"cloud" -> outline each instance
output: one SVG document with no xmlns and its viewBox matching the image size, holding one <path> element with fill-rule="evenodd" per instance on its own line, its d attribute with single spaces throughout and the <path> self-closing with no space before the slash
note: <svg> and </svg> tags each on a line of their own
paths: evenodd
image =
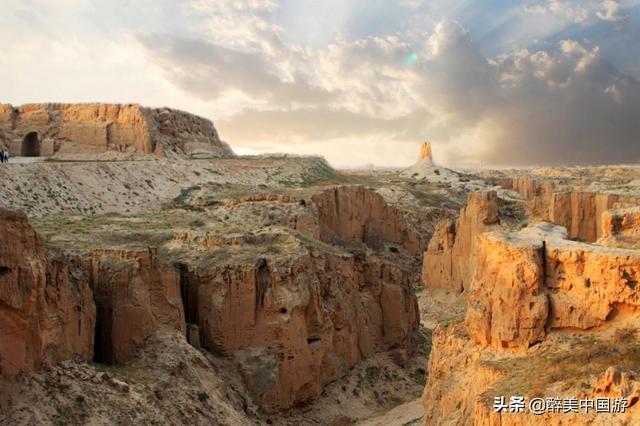
<svg viewBox="0 0 640 426">
<path fill-rule="evenodd" d="M 411 9 L 417 9 L 421 7 L 423 5 L 424 1 L 425 0 L 402 0 L 401 3 Z"/>
<path fill-rule="evenodd" d="M 292 104 L 302 104 L 328 102 L 332 95 L 323 88 L 316 86 L 304 72 L 296 69 L 285 70 L 286 64 L 277 62 L 260 53 L 232 49 L 195 39 L 171 38 L 155 35 L 137 37 L 145 50 L 152 52 L 157 59 L 156 64 L 162 68 L 170 79 L 185 91 L 196 97 L 206 101 L 214 101 L 230 91 L 241 91 L 249 97 L 259 101 L 270 102 L 280 102 Z"/>
<path fill-rule="evenodd" d="M 230 91 L 240 92 L 250 101 L 237 113 L 217 123 L 231 142 L 255 148 L 278 142 L 299 150 L 324 142 L 327 149 L 357 138 L 395 144 L 407 151 L 426 138 L 434 141 L 449 162 L 468 161 L 472 154 L 494 164 L 617 162 L 640 157 L 637 140 L 640 130 L 629 112 L 640 104 L 640 89 L 636 80 L 621 73 L 603 58 L 600 49 L 571 39 L 563 40 L 550 48 L 535 50 L 521 49 L 491 58 L 485 56 L 468 31 L 455 21 L 446 19 L 437 23 L 431 32 L 418 34 L 401 32 L 385 37 L 365 37 L 352 40 L 340 39 L 320 49 L 285 44 L 276 27 L 267 28 L 257 50 L 252 30 L 248 30 L 246 40 L 236 40 L 230 48 L 225 41 L 189 39 L 163 36 L 140 36 L 139 40 L 147 57 L 166 73 L 167 78 L 190 95 L 212 103 Z"/>
<path fill-rule="evenodd" d="M 547 2 L 530 5 L 525 5 L 525 11 L 529 13 L 538 14 L 551 14 L 563 17 L 575 23 L 585 23 L 589 18 L 591 14 L 591 10 L 592 6 L 587 4 L 589 2 L 584 2 L 574 5 L 572 1 L 566 0 L 547 0 Z"/>
<path fill-rule="evenodd" d="M 541 3 L 530 4 L 524 5 L 524 10 L 529 13 L 534 14 L 553 15 L 562 17 L 574 23 L 581 24 L 586 24 L 594 18 L 598 18 L 604 21 L 618 23 L 625 20 L 626 18 L 619 0 L 590 0 L 577 2 L 572 0 L 547 0 Z"/>
<path fill-rule="evenodd" d="M 553 53 L 523 51 L 500 58 L 497 65 L 504 82 L 503 95 L 508 101 L 491 112 L 502 131 L 492 142 L 487 159 L 493 163 L 542 164 L 610 163 L 640 160 L 640 127 L 632 112 L 640 106 L 640 82 L 619 72 L 601 56 L 598 48 L 588 49 L 576 41 L 566 40 L 560 43 L 558 51 Z"/>
<path fill-rule="evenodd" d="M 407 1 L 391 4 L 382 0 L 335 0 L 319 3 L 312 0 L 160 0 L 149 2 L 59 0 L 53 5 L 43 0 L 24 2 L 9 0 L 8 12 L 0 17 L 0 65 L 6 73 L 0 86 L 8 101 L 131 101 L 154 105 L 169 105 L 213 118 L 223 137 L 240 151 L 287 151 L 324 154 L 337 166 L 373 163 L 400 166 L 412 162 L 421 141 L 432 140 L 438 161 L 450 163 L 479 162 L 499 164 L 619 162 L 639 160 L 637 112 L 640 108 L 637 61 L 629 58 L 636 29 L 637 0 L 539 1 L 523 7 L 515 2 L 506 6 L 460 0 Z"/>
<path fill-rule="evenodd" d="M 595 13 L 599 18 L 605 21 L 614 22 L 619 22 L 624 20 L 627 18 L 622 13 L 622 8 L 618 0 L 603 0 L 600 9 Z"/>
</svg>

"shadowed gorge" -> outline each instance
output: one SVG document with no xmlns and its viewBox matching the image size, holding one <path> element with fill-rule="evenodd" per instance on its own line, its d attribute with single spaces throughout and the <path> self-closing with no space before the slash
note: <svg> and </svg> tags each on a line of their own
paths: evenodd
<svg viewBox="0 0 640 426">
<path fill-rule="evenodd" d="M 447 426 L 640 426 L 640 22 L 640 0 L 400 1 L 340 0 L 28 1 L 8 0 L 0 4 L 0 240 L 0 425 Z"/>
</svg>

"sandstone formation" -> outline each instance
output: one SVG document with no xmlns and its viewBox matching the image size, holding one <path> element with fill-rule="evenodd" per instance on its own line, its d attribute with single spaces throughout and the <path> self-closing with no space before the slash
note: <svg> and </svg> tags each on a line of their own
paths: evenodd
<svg viewBox="0 0 640 426">
<path fill-rule="evenodd" d="M 633 247 L 640 248 L 640 207 L 630 207 L 632 208 L 609 210 L 602 215 L 602 235 L 599 244 L 610 246 L 627 247 Z"/>
<path fill-rule="evenodd" d="M 101 225 L 78 224 L 77 235 L 70 239 L 71 225 L 55 223 L 55 232 L 66 232 L 63 259 L 82 281 L 90 297 L 77 303 L 84 313 L 87 304 L 93 307 L 92 318 L 95 323 L 95 351 L 93 329 L 81 341 L 89 345 L 83 356 L 115 365 L 136 360 L 136 354 L 157 334 L 186 335 L 192 345 L 235 360 L 253 402 L 264 412 L 272 413 L 318 398 L 326 385 L 339 379 L 360 361 L 375 353 L 390 351 L 397 362 L 404 363 L 412 353 L 419 317 L 412 276 L 422 240 L 404 220 L 403 213 L 387 205 L 377 193 L 360 187 L 337 187 L 314 196 L 308 204 L 287 196 L 247 196 L 233 202 L 204 203 L 191 221 L 184 210 L 158 214 L 162 222 L 154 223 L 151 214 L 140 220 L 132 217 L 129 226 L 141 226 L 145 230 L 127 229 L 127 217 L 114 216 L 101 218 Z M 42 358 L 36 351 L 29 369 L 37 368 Z M 34 339 L 44 339 L 41 332 L 33 330 Z M 54 360 L 71 356 L 68 350 Z M 168 225 L 175 228 L 167 234 Z M 32 230 L 32 238 L 40 241 Z"/>
<path fill-rule="evenodd" d="M 602 236 L 601 220 L 602 216 L 606 211 L 610 210 L 618 203 L 640 204 L 640 196 L 617 194 L 582 192 L 555 193 L 551 196 L 546 217 L 541 217 L 542 220 L 546 220 L 568 228 L 570 238 L 588 242 L 594 242 Z"/>
<path fill-rule="evenodd" d="M 424 255 L 422 280 L 425 287 L 453 289 L 452 290 L 461 292 L 469 287 L 472 278 L 475 237 L 496 227 L 500 223 L 498 199 L 495 191 L 477 193 L 470 193 L 468 197 L 467 206 L 461 210 L 459 218 L 455 223 L 447 219 L 439 223 Z"/>
<path fill-rule="evenodd" d="M 618 398 L 625 398 L 629 405 L 623 413 L 609 413 L 613 408 L 603 412 L 597 412 L 594 408 L 587 413 L 580 409 L 578 413 L 551 410 L 545 413 L 538 415 L 529 412 L 521 413 L 510 413 L 506 410 L 498 413 L 493 407 L 493 400 L 487 395 L 478 399 L 475 405 L 472 424 L 492 426 L 510 426 L 543 425 L 547 426 L 582 425 L 608 426 L 613 425 L 632 425 L 637 423 L 638 416 L 640 416 L 640 408 L 637 402 L 640 395 L 640 379 L 637 374 L 632 371 L 615 367 L 611 367 L 586 384 L 589 388 L 587 392 L 583 389 L 571 389 L 574 398 L 595 400 L 597 398 L 605 398 L 611 401 Z"/>
<path fill-rule="evenodd" d="M 542 243 L 534 244 L 525 239 L 516 240 L 514 236 L 493 238 L 493 233 L 478 236 L 474 261 L 474 276 L 469 288 L 466 322 L 468 331 L 475 343 L 485 346 L 492 346 L 505 349 L 524 346 L 526 348 L 544 338 L 549 306 L 544 279 L 543 254 Z"/>
<path fill-rule="evenodd" d="M 29 104 L 16 107 L 5 104 L 0 106 L 0 130 L 3 134 L 10 151 L 15 156 L 49 156 L 54 154 L 103 153 L 109 151 L 121 151 L 170 156 L 207 152 L 214 155 L 228 156 L 233 154 L 228 145 L 221 141 L 216 130 L 210 121 L 184 112 L 165 108 L 148 108 L 133 104 Z"/>
<path fill-rule="evenodd" d="M 403 352 L 410 347 L 410 341 L 418 323 L 417 306 L 406 272 L 380 259 L 359 259 L 351 255 L 338 255 L 315 248 L 301 245 L 296 250 L 299 254 L 294 259 L 269 256 L 248 264 L 196 265 L 186 264 L 185 280 L 191 295 L 188 308 L 188 318 L 199 325 L 201 346 L 216 353 L 233 355 L 237 360 L 246 383 L 256 403 L 269 412 L 281 409 L 318 397 L 324 385 L 337 379 L 359 361 L 375 352 L 396 349 Z"/>
<path fill-rule="evenodd" d="M 480 345 L 523 350 L 543 339 L 548 329 L 561 328 L 573 328 L 588 329 L 601 325 L 620 306 L 639 307 L 640 301 L 637 284 L 640 280 L 640 250 L 628 250 L 595 246 L 568 240 L 566 230 L 560 226 L 544 223 L 513 233 L 498 232 L 482 235 L 478 240 L 475 273 L 468 300 L 467 325 L 472 339 Z"/>
<path fill-rule="evenodd" d="M 545 196 L 552 194 L 554 190 L 554 186 L 551 180 L 547 180 L 534 178 L 530 176 L 527 175 L 514 178 L 503 178 L 493 179 L 495 184 L 505 189 L 513 190 L 519 193 L 525 198 L 530 200 L 536 197 Z"/>
<path fill-rule="evenodd" d="M 420 162 L 427 162 L 433 165 L 433 154 L 431 144 L 430 142 L 425 142 L 422 146 L 420 154 L 418 160 Z"/>
<path fill-rule="evenodd" d="M 429 378 L 424 390 L 422 401 L 425 411 L 423 422 L 424 426 L 441 425 L 485 425 L 485 423 L 473 423 L 476 410 L 476 402 L 483 393 L 503 377 L 504 373 L 481 361 L 482 352 L 474 347 L 463 324 L 456 323 L 446 328 L 442 326 L 437 326 L 432 335 L 432 349 L 429 359 Z"/>
<path fill-rule="evenodd" d="M 633 194 L 597 193 L 582 191 L 558 192 L 547 181 L 523 178 L 502 182 L 507 188 L 516 189 L 528 199 L 531 214 L 535 217 L 549 218 L 569 225 L 571 229 L 551 223 L 535 223 L 518 231 L 511 231 L 503 226 L 475 234 L 471 264 L 472 278 L 467 290 L 467 310 L 464 324 L 459 323 L 434 331 L 432 352 L 429 363 L 429 379 L 424 393 L 425 425 L 461 424 L 496 425 L 632 424 L 630 420 L 638 417 L 637 379 L 633 373 L 615 366 L 635 365 L 637 338 L 628 334 L 634 329 L 621 328 L 636 325 L 640 306 L 640 258 L 637 210 L 637 199 Z M 493 398 L 502 395 L 554 396 L 560 388 L 563 394 L 581 397 L 627 397 L 631 408 L 624 415 L 561 415 L 551 412 L 541 416 L 494 412 Z M 442 222 L 425 255 L 425 265 L 440 265 L 442 253 L 453 252 L 457 243 L 454 223 Z M 424 267 L 423 280 L 456 287 L 454 269 Z M 591 330 L 588 337 L 571 337 L 570 330 Z M 600 372 L 603 365 L 612 367 L 592 381 L 587 375 Z M 595 242 L 598 238 L 597 244 L 571 240 L 570 238 Z M 559 374 L 564 369 L 571 369 L 571 374 Z M 612 347 L 615 357 L 608 356 Z"/>
<path fill-rule="evenodd" d="M 88 260 L 84 261 L 89 272 L 89 281 L 94 293 L 97 310 L 97 315 L 94 358 L 98 361 L 110 363 L 123 363 L 132 359 L 136 351 L 147 338 L 159 332 L 173 331 L 186 333 L 183 309 L 180 293 L 180 276 L 175 268 L 166 264 L 159 259 L 154 249 L 113 251 L 107 250 L 93 252 Z"/>
<path fill-rule="evenodd" d="M 95 307 L 86 276 L 57 255 L 45 252 L 42 241 L 29 224 L 26 215 L 4 209 L 0 209 L 0 291 L 0 376 L 12 376 L 69 358 L 76 354 L 91 359 L 93 352 L 93 333 L 95 321 Z"/>
<path fill-rule="evenodd" d="M 318 218 L 320 226 L 320 239 L 325 242 L 346 244 L 350 242 L 363 243 L 372 248 L 378 249 L 381 242 L 386 241 L 402 246 L 412 253 L 418 254 L 422 248 L 421 236 L 413 229 L 407 223 L 401 212 L 387 204 L 382 196 L 361 186 L 339 187 L 314 196 L 313 201 L 318 210 Z"/>
<path fill-rule="evenodd" d="M 315 224 L 297 219 L 285 225 L 294 229 L 304 222 L 304 239 L 270 231 L 262 231 L 250 237 L 231 238 L 201 237 L 189 233 L 176 236 L 168 247 L 168 258 L 174 250 L 181 253 L 197 251 L 197 255 L 184 257 L 179 266 L 186 320 L 199 328 L 199 345 L 215 353 L 232 355 L 237 362 L 254 401 L 266 412 L 272 412 L 317 398 L 326 384 L 336 380 L 361 360 L 376 352 L 392 350 L 400 363 L 411 353 L 413 336 L 418 326 L 418 308 L 408 271 L 376 252 L 388 244 L 399 245 L 399 256 L 413 258 L 412 250 L 418 250 L 420 242 L 403 220 L 401 213 L 386 205 L 380 196 L 361 187 L 337 187 L 312 197 L 317 216 Z M 244 204 L 282 202 L 270 197 L 249 197 L 245 201 L 227 205 L 238 213 Z M 306 208 L 287 198 L 281 200 L 294 211 Z M 318 236 L 334 245 L 315 240 Z"/>
<path fill-rule="evenodd" d="M 503 178 L 495 180 L 495 183 L 507 189 L 515 190 L 527 199 L 532 216 L 539 220 L 552 222 L 567 228 L 569 238 L 587 242 L 594 242 L 603 236 L 602 221 L 603 214 L 617 205 L 637 206 L 640 202 L 640 195 L 610 192 L 594 192 L 586 190 L 566 188 L 568 184 L 559 185 L 548 179 L 538 179 L 527 176 L 522 176 L 515 178 Z"/>
</svg>

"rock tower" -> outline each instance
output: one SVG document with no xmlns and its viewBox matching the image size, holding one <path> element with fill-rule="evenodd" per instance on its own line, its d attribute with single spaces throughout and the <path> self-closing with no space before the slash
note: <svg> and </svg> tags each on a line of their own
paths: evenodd
<svg viewBox="0 0 640 426">
<path fill-rule="evenodd" d="M 432 147 L 430 142 L 425 142 L 422 146 L 419 158 L 418 159 L 419 163 L 424 161 L 433 164 L 433 158 Z"/>
</svg>

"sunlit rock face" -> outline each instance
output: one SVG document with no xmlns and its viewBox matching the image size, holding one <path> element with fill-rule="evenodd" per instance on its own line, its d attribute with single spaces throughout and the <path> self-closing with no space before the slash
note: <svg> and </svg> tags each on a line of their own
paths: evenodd
<svg viewBox="0 0 640 426">
<path fill-rule="evenodd" d="M 498 226 L 475 234 L 471 260 L 471 281 L 464 289 L 467 296 L 467 310 L 464 322 L 435 329 L 429 368 L 429 378 L 424 394 L 425 424 L 559 424 L 570 423 L 611 424 L 612 418 L 588 416 L 562 416 L 555 414 L 511 416 L 495 411 L 492 406 L 493 397 L 512 392 L 550 396 L 555 386 L 564 386 L 568 393 L 582 398 L 623 397 L 635 402 L 627 412 L 616 417 L 623 424 L 638 416 L 637 398 L 638 379 L 631 371 L 619 367 L 636 359 L 634 345 L 638 335 L 635 328 L 640 310 L 640 245 L 636 195 L 581 191 L 556 192 L 551 182 L 526 178 L 505 181 L 504 185 L 525 195 L 533 223 L 521 229 Z M 436 268 L 443 253 L 452 252 L 458 243 L 455 222 L 443 221 L 435 234 L 425 257 L 423 279 L 445 288 L 449 285 L 458 288 L 450 257 L 444 267 Z M 554 368 L 575 368 L 574 372 L 560 384 L 543 376 L 529 375 L 528 371 L 547 371 Z M 614 360 L 602 355 L 615 346 L 618 356 Z M 534 221 L 548 218 L 569 225 L 570 229 L 554 223 Z M 522 385 L 530 383 L 534 390 L 521 391 Z M 589 330 L 590 339 L 585 340 L 580 330 Z M 602 374 L 602 365 L 610 367 Z"/>
<path fill-rule="evenodd" d="M 424 255 L 422 280 L 425 287 L 450 289 L 460 292 L 468 288 L 471 282 L 473 270 L 473 259 L 475 252 L 476 237 L 482 233 L 496 228 L 500 223 L 498 214 L 499 208 L 497 195 L 496 191 L 469 193 L 466 207 L 461 210 L 458 220 L 454 222 L 448 219 L 439 223 Z"/>
<path fill-rule="evenodd" d="M 13 155 L 32 156 L 37 157 L 58 154 L 96 154 L 112 151 L 147 154 L 154 154 L 161 157 L 205 153 L 224 156 L 234 155 L 229 146 L 220 140 L 218 133 L 211 121 L 188 113 L 167 108 L 148 108 L 134 104 L 29 104 L 16 107 L 5 104 L 0 106 L 0 142 L 7 146 Z"/>
<path fill-rule="evenodd" d="M 432 165 L 434 164 L 433 157 L 432 147 L 430 142 L 425 142 L 422 146 L 418 160 L 420 162 L 427 162 L 431 164 Z"/>
<path fill-rule="evenodd" d="M 24 214 L 0 208 L 0 314 L 0 376 L 14 376 L 20 373 L 32 371 L 45 365 L 49 365 L 76 355 L 91 359 L 93 352 L 93 337 L 96 312 L 92 292 L 88 284 L 88 277 L 64 259 L 53 253 L 46 253 L 42 241 L 32 228 Z"/>
</svg>

